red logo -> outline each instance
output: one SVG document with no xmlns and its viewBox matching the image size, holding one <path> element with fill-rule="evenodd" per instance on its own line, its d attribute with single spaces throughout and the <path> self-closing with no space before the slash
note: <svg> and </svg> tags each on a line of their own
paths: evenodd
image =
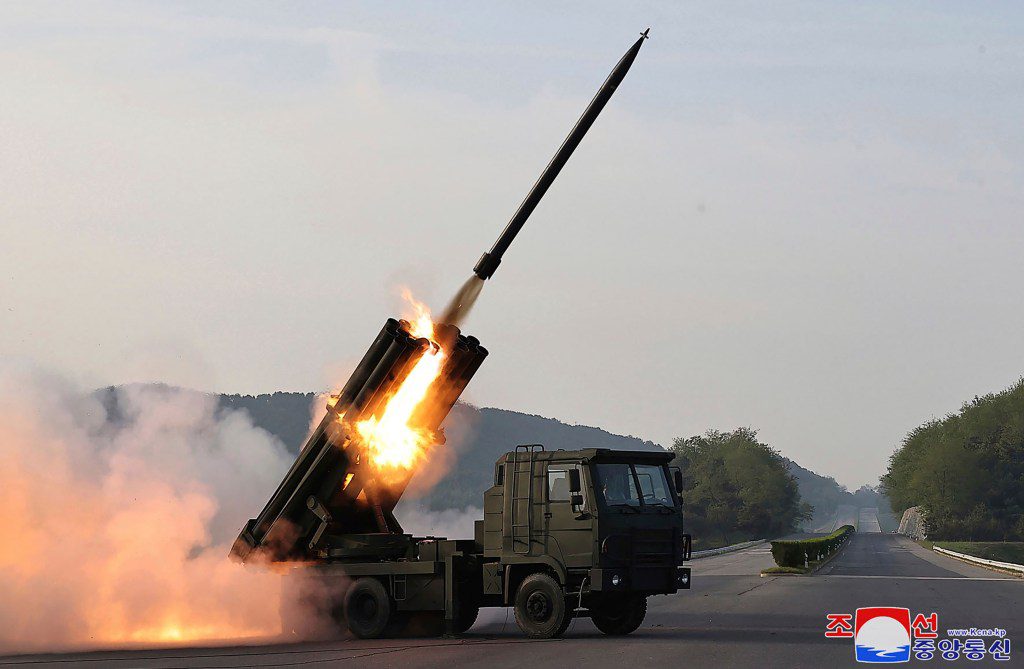
<svg viewBox="0 0 1024 669">
<path fill-rule="evenodd" d="M 855 613 L 855 626 L 854 633 L 855 657 L 858 662 L 875 663 L 909 662 L 911 651 L 911 622 L 909 609 L 896 607 L 867 607 L 857 609 Z"/>
</svg>

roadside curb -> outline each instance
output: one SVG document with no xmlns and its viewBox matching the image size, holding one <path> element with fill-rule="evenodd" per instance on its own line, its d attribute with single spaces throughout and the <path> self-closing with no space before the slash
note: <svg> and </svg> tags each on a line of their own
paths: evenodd
<svg viewBox="0 0 1024 669">
<path fill-rule="evenodd" d="M 689 560 L 695 560 L 729 553 L 745 549 L 757 545 L 765 543 L 767 539 L 759 539 L 719 548 L 692 552 Z"/>
<path fill-rule="evenodd" d="M 953 551 L 939 547 L 933 546 L 933 551 L 961 561 L 970 564 L 1009 574 L 1020 578 L 1024 578 L 1024 565 L 991 560 Z"/>
<path fill-rule="evenodd" d="M 817 563 L 813 568 L 806 572 L 802 573 L 788 573 L 784 572 L 770 573 L 761 572 L 760 575 L 762 578 L 767 577 L 775 577 L 779 576 L 786 577 L 792 576 L 797 577 L 807 577 L 815 575 L 819 571 L 837 557 L 844 552 L 850 541 L 856 533 L 853 533 L 837 550 L 825 559 Z"/>
</svg>

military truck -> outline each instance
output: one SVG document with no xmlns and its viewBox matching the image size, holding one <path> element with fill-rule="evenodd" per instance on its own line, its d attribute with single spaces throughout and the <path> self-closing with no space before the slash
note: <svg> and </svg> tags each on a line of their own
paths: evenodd
<svg viewBox="0 0 1024 669">
<path fill-rule="evenodd" d="M 648 596 L 673 593 L 690 587 L 690 569 L 682 565 L 690 556 L 690 538 L 683 530 L 679 493 L 681 477 L 667 466 L 672 456 L 668 452 L 589 450 L 547 450 L 536 445 L 521 446 L 497 459 L 493 486 L 483 494 L 484 518 L 475 522 L 475 538 L 462 540 L 404 534 L 347 536 L 346 546 L 331 548 L 328 558 L 302 568 L 315 569 L 321 593 L 311 593 L 310 602 L 330 591 L 335 599 L 326 602 L 325 611 L 359 638 L 371 638 L 391 633 L 429 629 L 457 635 L 470 629 L 482 607 L 513 607 L 516 624 L 531 638 L 549 638 L 563 635 L 574 617 L 589 617 L 605 635 L 628 635 L 644 621 Z"/>
</svg>

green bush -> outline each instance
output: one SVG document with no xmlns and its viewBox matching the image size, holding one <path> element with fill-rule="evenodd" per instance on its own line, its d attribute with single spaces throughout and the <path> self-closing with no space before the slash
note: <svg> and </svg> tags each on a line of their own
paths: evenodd
<svg viewBox="0 0 1024 669">
<path fill-rule="evenodd" d="M 780 540 L 771 542 L 771 551 L 776 564 L 782 567 L 804 567 L 804 554 L 803 547 L 800 541 L 786 541 Z"/>
<path fill-rule="evenodd" d="M 806 567 L 809 563 L 822 560 L 834 553 L 847 539 L 855 530 L 854 526 L 845 525 L 827 536 L 800 540 L 777 540 L 771 542 L 771 551 L 776 564 L 782 567 Z"/>
</svg>

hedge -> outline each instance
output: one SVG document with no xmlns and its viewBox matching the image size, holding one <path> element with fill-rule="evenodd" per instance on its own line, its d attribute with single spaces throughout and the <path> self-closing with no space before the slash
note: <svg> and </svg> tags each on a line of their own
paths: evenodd
<svg viewBox="0 0 1024 669">
<path fill-rule="evenodd" d="M 796 540 L 776 540 L 771 542 L 771 551 L 776 564 L 782 567 L 805 567 L 811 562 L 822 560 L 836 551 L 856 531 L 852 525 L 845 525 L 827 536 Z"/>
</svg>

